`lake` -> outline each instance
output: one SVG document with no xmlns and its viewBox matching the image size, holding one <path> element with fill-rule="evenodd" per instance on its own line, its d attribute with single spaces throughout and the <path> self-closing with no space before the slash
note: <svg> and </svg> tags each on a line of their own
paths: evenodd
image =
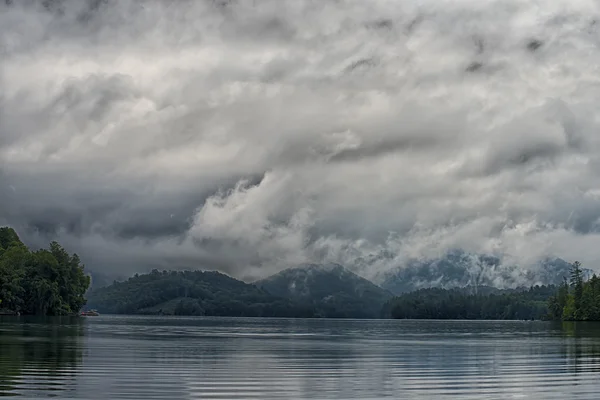
<svg viewBox="0 0 600 400">
<path fill-rule="evenodd" d="M 46 318 L 0 317 L 0 395 L 89 399 L 380 399 L 388 398 L 429 399 L 459 398 L 464 399 L 596 399 L 600 390 L 600 325 L 589 323 L 509 322 L 489 321 L 326 320 L 102 316 L 85 318 Z"/>
</svg>

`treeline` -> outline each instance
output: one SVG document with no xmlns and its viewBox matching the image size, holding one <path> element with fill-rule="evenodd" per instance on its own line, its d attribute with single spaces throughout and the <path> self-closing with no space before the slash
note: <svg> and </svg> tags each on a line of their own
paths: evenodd
<svg viewBox="0 0 600 400">
<path fill-rule="evenodd" d="M 313 317 L 316 311 L 309 306 L 305 306 L 286 299 L 274 296 L 264 290 L 215 271 L 161 271 L 155 270 L 148 274 L 136 275 L 123 282 L 115 282 L 110 286 L 97 289 L 88 294 L 88 307 L 98 309 L 101 313 L 118 314 L 141 314 L 256 317 Z"/>
<path fill-rule="evenodd" d="M 77 254 L 70 255 L 57 242 L 52 242 L 48 248 L 36 251 L 31 251 L 23 244 L 14 230 L 3 226 L 0 230 L 0 313 L 17 313 L 29 315 L 67 315 L 77 313 L 86 303 L 84 295 L 90 284 L 90 278 L 84 274 L 84 268 Z"/>
<path fill-rule="evenodd" d="M 526 290 L 510 290 L 484 294 L 472 293 L 463 289 L 444 289 L 436 288 L 422 289 L 393 298 L 384 308 L 384 315 L 390 317 L 398 319 L 447 319 L 500 320 L 547 319 L 548 315 L 547 299 L 556 292 L 556 286 L 536 286 Z"/>
<path fill-rule="evenodd" d="M 548 302 L 548 306 L 551 318 L 555 320 L 576 321 L 600 321 L 600 279 L 594 274 L 589 280 L 585 281 L 580 263 L 576 261 L 572 265 L 569 280 L 565 279 L 564 282 L 560 285 L 556 294 L 550 297 Z"/>
</svg>

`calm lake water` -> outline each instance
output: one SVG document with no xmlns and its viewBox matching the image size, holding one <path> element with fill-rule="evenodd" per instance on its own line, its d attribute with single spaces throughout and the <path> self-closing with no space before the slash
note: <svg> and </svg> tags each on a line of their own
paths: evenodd
<svg viewBox="0 0 600 400">
<path fill-rule="evenodd" d="M 455 398 L 466 399 L 597 399 L 600 392 L 600 325 L 577 323 L 450 321 L 327 320 L 144 317 L 101 316 L 88 318 L 30 319 L 10 317 L 0 319 L 0 395 L 92 399 L 378 399 L 386 398 L 431 399 Z"/>
</svg>

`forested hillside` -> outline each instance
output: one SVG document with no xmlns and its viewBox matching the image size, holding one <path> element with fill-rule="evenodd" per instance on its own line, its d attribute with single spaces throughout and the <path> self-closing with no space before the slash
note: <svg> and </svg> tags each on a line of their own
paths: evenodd
<svg viewBox="0 0 600 400">
<path fill-rule="evenodd" d="M 556 286 L 537 286 L 524 291 L 509 290 L 482 294 L 476 294 L 464 289 L 441 289 L 437 288 L 423 289 L 396 297 L 385 306 L 385 315 L 397 319 L 482 319 L 503 320 L 528 319 L 548 319 L 548 308 L 547 301 L 556 291 Z"/>
<path fill-rule="evenodd" d="M 218 272 L 210 271 L 154 271 L 149 274 L 137 275 L 123 282 L 116 282 L 106 287 L 95 289 L 89 294 L 89 307 L 98 309 L 102 313 L 236 316 L 292 317 L 373 318 L 380 317 L 382 306 L 391 294 L 340 266 L 325 267 L 319 266 L 305 266 L 284 271 L 254 285 L 245 283 Z"/>
<path fill-rule="evenodd" d="M 0 230 L 0 310 L 4 313 L 14 313 L 38 315 L 64 315 L 76 313 L 83 307 L 86 301 L 84 295 L 89 286 L 90 280 L 84 273 L 84 268 L 76 254 L 70 255 L 56 242 L 50 243 L 49 248 L 36 251 L 31 251 L 23 244 L 14 230 L 3 226 Z"/>
<path fill-rule="evenodd" d="M 304 307 L 289 300 L 274 296 L 259 288 L 214 271 L 154 271 L 150 274 L 136 275 L 123 282 L 116 282 L 109 286 L 94 290 L 88 295 L 89 307 L 98 309 L 102 313 L 135 314 L 198 315 L 221 316 L 305 317 L 313 317 L 313 310 L 309 307 Z"/>
<path fill-rule="evenodd" d="M 392 294 L 364 278 L 357 275 L 340 265 L 334 264 L 323 265 L 309 264 L 294 268 L 287 269 L 268 278 L 256 282 L 257 285 L 278 296 L 285 297 L 300 303 L 309 305 L 314 308 L 318 316 L 338 318 L 380 318 L 382 307 Z"/>
</svg>

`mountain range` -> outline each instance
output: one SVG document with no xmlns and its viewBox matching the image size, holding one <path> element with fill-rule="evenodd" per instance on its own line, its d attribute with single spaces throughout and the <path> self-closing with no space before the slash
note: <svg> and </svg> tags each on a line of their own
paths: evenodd
<svg viewBox="0 0 600 400">
<path fill-rule="evenodd" d="M 537 285 L 556 285 L 569 275 L 570 264 L 560 259 L 548 259 L 529 269 L 503 265 L 498 258 L 468 254 L 463 252 L 450 252 L 442 259 L 424 262 L 416 262 L 404 268 L 388 272 L 378 285 L 338 264 L 305 264 L 291 268 L 252 283 L 246 283 L 215 271 L 154 271 L 149 274 L 136 275 L 122 282 L 115 282 L 105 287 L 94 287 L 88 294 L 88 307 L 109 313 L 243 316 L 287 316 L 350 318 L 379 318 L 382 314 L 384 306 L 393 296 L 428 288 L 460 289 L 466 293 L 486 295 L 496 293 L 503 289 L 518 290 Z M 585 270 L 586 275 L 591 275 L 591 270 Z"/>
<path fill-rule="evenodd" d="M 105 313 L 232 316 L 359 318 L 379 318 L 383 304 L 394 295 L 339 265 L 307 265 L 287 270 L 254 284 L 245 283 L 215 271 L 154 271 L 150 274 L 136 275 L 123 282 L 115 282 L 108 286 L 94 289 L 88 293 L 88 307 Z"/>
<path fill-rule="evenodd" d="M 274 317 L 309 317 L 313 315 L 312 311 L 304 309 L 301 305 L 280 297 L 274 296 L 256 286 L 238 280 L 216 271 L 163 271 L 153 270 L 152 273 L 136 275 L 123 282 L 115 282 L 108 286 L 92 290 L 87 296 L 87 307 L 111 314 L 146 314 L 191 315 Z"/>
</svg>

